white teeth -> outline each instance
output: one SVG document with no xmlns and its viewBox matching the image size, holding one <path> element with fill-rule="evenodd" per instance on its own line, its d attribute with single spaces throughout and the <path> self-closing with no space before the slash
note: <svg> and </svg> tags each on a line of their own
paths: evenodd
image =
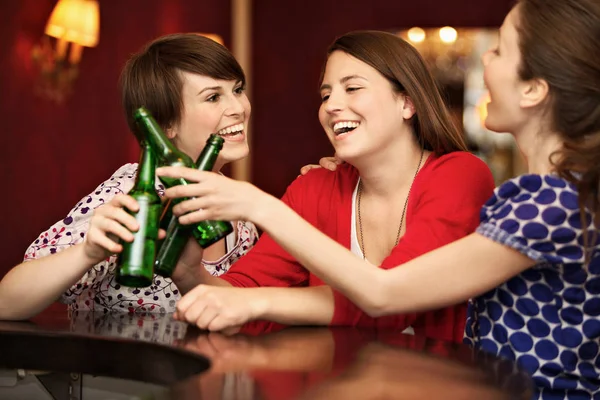
<svg viewBox="0 0 600 400">
<path fill-rule="evenodd" d="M 235 125 L 224 128 L 218 131 L 217 134 L 222 136 L 225 135 L 236 134 L 242 132 L 244 128 L 244 124 L 240 123 Z"/>
<path fill-rule="evenodd" d="M 344 129 L 351 130 L 352 130 L 356 128 L 360 125 L 358 122 L 352 121 L 342 121 L 335 123 L 333 127 L 333 131 L 336 133 L 340 133 L 338 132 Z"/>
</svg>

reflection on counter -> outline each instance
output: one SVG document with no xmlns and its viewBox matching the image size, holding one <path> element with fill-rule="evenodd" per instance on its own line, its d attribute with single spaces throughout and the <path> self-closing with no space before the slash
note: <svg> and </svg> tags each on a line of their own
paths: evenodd
<svg viewBox="0 0 600 400">
<path fill-rule="evenodd" d="M 91 334 L 139 340 L 169 345 L 174 343 L 175 341 L 183 338 L 189 325 L 183 322 L 179 321 L 173 319 L 171 314 L 166 314 L 162 315 L 155 313 L 101 313 L 70 311 L 70 331 L 81 334 Z"/>
<path fill-rule="evenodd" d="M 171 400 L 169 387 L 137 381 L 75 373 L 57 373 L 37 371 L 13 370 L 5 370 L 0 372 L 0 400 L 95 400 Z M 14 381 L 11 385 L 3 384 L 5 376 L 9 376 Z"/>
<path fill-rule="evenodd" d="M 362 330 L 350 328 L 287 327 L 269 322 L 253 322 L 242 327 L 238 334 L 230 336 L 202 331 L 173 320 L 171 315 L 154 315 L 96 314 L 79 312 L 68 319 L 43 315 L 30 322 L 0 322 L 0 384 L 0 399 L 76 399 L 80 400 L 119 399 L 238 399 L 369 399 L 374 398 L 449 399 L 529 399 L 532 392 L 532 380 L 512 363 L 474 350 L 464 345 L 448 343 L 435 339 L 385 330 Z"/>
</svg>

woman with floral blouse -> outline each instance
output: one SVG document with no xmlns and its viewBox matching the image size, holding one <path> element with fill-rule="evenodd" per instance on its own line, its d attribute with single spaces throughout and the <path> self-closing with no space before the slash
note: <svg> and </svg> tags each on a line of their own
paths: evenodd
<svg viewBox="0 0 600 400">
<path fill-rule="evenodd" d="M 251 248 L 259 237 L 253 223 L 242 221 L 233 222 L 236 229 L 227 237 L 204 250 L 193 240 L 189 241 L 171 279 L 155 276 L 151 286 L 144 288 L 121 287 L 115 280 L 116 254 L 122 249 L 115 237 L 133 237 L 129 230 L 137 229 L 135 219 L 123 209 L 137 210 L 137 202 L 125 194 L 133 187 L 138 164 L 126 164 L 79 202 L 66 216 L 40 235 L 27 249 L 24 262 L 11 270 L 0 284 L 0 319 L 23 319 L 32 316 L 59 298 L 75 310 L 138 312 L 174 312 L 177 298 L 196 285 L 195 275 L 202 264 L 212 275 L 220 275 Z M 216 132 L 226 140 L 215 166 L 217 172 L 224 164 L 246 157 L 249 151 L 246 133 L 251 109 L 245 90 L 246 80 L 242 68 L 229 51 L 220 44 L 196 34 L 175 34 L 161 37 L 147 45 L 127 62 L 121 76 L 122 101 L 130 129 L 134 131 L 133 111 L 143 105 L 149 109 L 174 144 L 193 159 L 197 159 L 209 135 Z M 165 188 L 157 181 L 156 191 L 162 195 Z"/>
</svg>

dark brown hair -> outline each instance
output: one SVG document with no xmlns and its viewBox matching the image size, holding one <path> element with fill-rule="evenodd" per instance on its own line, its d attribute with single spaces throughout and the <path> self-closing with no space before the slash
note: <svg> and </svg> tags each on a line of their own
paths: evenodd
<svg viewBox="0 0 600 400">
<path fill-rule="evenodd" d="M 600 0 L 520 0 L 517 5 L 520 17 L 517 26 L 521 56 L 521 64 L 518 71 L 521 80 L 540 78 L 547 82 L 549 89 L 548 107 L 551 124 L 549 128 L 561 135 L 564 145 L 561 150 L 552 155 L 551 160 L 558 175 L 574 184 L 578 190 L 582 224 L 584 231 L 588 225 L 585 215 L 586 209 L 590 210 L 597 227 L 600 221 L 599 205 L 600 165 Z M 585 235 L 585 248 L 590 244 L 589 238 Z"/>
<path fill-rule="evenodd" d="M 183 111 L 182 91 L 183 83 L 181 71 L 207 76 L 216 79 L 241 81 L 245 85 L 245 75 L 240 65 L 230 52 L 225 47 L 210 39 L 194 33 L 183 33 L 163 36 L 147 44 L 137 53 L 128 60 L 121 74 L 120 82 L 123 108 L 131 131 L 136 133 L 135 124 L 132 117 L 133 111 L 142 106 L 146 107 L 152 114 L 162 128 L 167 129 L 179 122 Z"/>
<path fill-rule="evenodd" d="M 356 58 L 374 68 L 388 80 L 396 91 L 410 97 L 415 107 L 416 112 L 412 119 L 413 129 L 417 138 L 425 149 L 433 151 L 438 155 L 461 150 L 466 152 L 467 148 L 463 136 L 451 117 L 449 111 L 431 74 L 423 59 L 415 48 L 399 37 L 390 33 L 378 31 L 354 31 L 337 38 L 329 48 L 327 52 L 327 58 L 335 51 L 341 51 Z"/>
</svg>

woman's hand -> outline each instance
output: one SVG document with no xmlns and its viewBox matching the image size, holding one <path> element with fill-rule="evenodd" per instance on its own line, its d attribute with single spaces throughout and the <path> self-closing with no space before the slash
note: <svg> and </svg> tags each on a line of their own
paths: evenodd
<svg viewBox="0 0 600 400">
<path fill-rule="evenodd" d="M 226 220 L 230 221 L 243 220 L 252 221 L 258 224 L 261 215 L 268 211 L 270 201 L 274 198 L 247 182 L 237 181 L 215 173 L 202 171 L 183 167 L 164 167 L 157 169 L 157 175 L 175 178 L 184 178 L 191 184 L 187 185 L 179 185 L 166 190 L 164 195 L 170 198 L 188 198 L 173 207 L 173 213 L 180 216 L 179 221 L 183 224 L 195 223 L 204 220 Z"/>
<path fill-rule="evenodd" d="M 338 165 L 340 165 L 345 162 L 336 156 L 338 155 L 336 154 L 332 157 L 324 157 L 319 160 L 319 165 L 310 164 L 303 166 L 300 170 L 300 175 L 304 175 L 312 169 L 317 168 L 325 168 L 331 171 L 335 171 Z"/>
<path fill-rule="evenodd" d="M 203 265 L 203 250 L 192 235 L 190 236 L 178 261 L 171 277 L 182 295 L 186 294 L 200 284 L 204 283 L 208 284 L 211 279 L 213 278 Z"/>
<path fill-rule="evenodd" d="M 256 291 L 244 288 L 220 287 L 205 285 L 199 285 L 184 296 L 178 303 L 174 318 L 195 325 L 201 329 L 213 331 L 224 331 L 235 330 L 244 323 L 259 318 L 266 305 L 266 299 L 254 295 Z"/>
<path fill-rule="evenodd" d="M 127 209 L 134 213 L 139 210 L 139 206 L 137 202 L 133 197 L 123 194 L 119 194 L 113 198 L 110 202 L 96 208 L 90 222 L 90 226 L 83 242 L 83 249 L 84 253 L 90 260 L 94 264 L 99 262 L 111 255 L 122 251 L 123 246 L 117 242 L 121 240 L 128 242 L 133 241 L 134 237 L 133 233 L 139 229 L 139 225 L 135 217 L 126 211 Z M 164 238 L 165 233 L 162 229 L 159 233 L 159 239 Z"/>
<path fill-rule="evenodd" d="M 135 217 L 127 212 L 125 208 L 129 209 L 132 212 L 136 212 L 140 209 L 136 200 L 130 196 L 122 194 L 118 194 L 109 202 L 95 209 L 93 216 L 90 221 L 90 226 L 84 240 L 84 254 L 96 263 L 101 261 L 112 254 L 122 252 L 122 245 L 118 244 L 119 239 L 129 242 L 133 241 L 134 237 L 132 233 L 138 230 L 139 226 Z"/>
</svg>

